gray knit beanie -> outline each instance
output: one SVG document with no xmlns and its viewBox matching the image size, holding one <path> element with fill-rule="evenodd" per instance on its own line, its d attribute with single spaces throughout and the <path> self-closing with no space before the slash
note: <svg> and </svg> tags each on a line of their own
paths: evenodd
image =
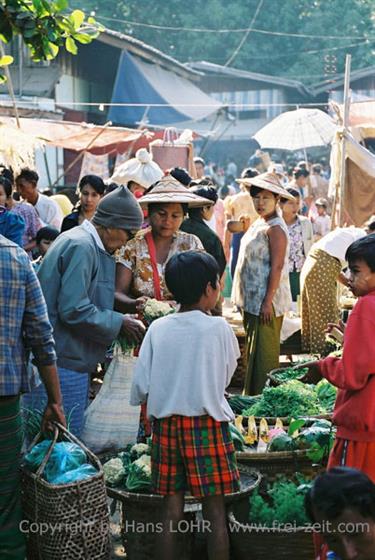
<svg viewBox="0 0 375 560">
<path fill-rule="evenodd" d="M 102 226 L 108 228 L 127 230 L 136 230 L 140 229 L 143 221 L 143 213 L 139 204 L 136 199 L 127 187 L 121 186 L 103 197 L 99 203 L 92 219 L 93 224 Z"/>
</svg>

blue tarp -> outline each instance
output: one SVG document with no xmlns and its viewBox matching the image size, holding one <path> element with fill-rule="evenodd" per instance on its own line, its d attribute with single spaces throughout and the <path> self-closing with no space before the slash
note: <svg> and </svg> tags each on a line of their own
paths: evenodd
<svg viewBox="0 0 375 560">
<path fill-rule="evenodd" d="M 117 124 L 133 126 L 146 118 L 148 123 L 154 125 L 166 125 L 191 120 L 201 120 L 221 107 L 220 103 L 206 94 L 191 82 L 155 64 L 147 63 L 140 59 L 134 57 L 124 50 L 121 55 L 112 97 L 112 103 L 135 104 L 143 104 L 139 106 L 111 106 L 108 115 L 109 120 Z M 164 107 L 155 107 L 149 106 L 155 104 L 167 105 Z"/>
</svg>

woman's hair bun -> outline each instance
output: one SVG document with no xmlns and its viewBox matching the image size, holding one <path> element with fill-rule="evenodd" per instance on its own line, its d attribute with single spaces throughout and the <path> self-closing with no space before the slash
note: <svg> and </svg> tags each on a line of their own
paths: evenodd
<svg viewBox="0 0 375 560">
<path fill-rule="evenodd" d="M 151 162 L 152 161 L 152 157 L 151 155 L 146 148 L 140 148 L 136 153 L 136 158 L 139 162 L 143 164 L 147 164 Z"/>
</svg>

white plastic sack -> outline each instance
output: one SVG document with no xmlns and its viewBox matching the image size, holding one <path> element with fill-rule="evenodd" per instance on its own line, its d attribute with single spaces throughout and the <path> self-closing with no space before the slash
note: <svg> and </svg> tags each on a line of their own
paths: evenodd
<svg viewBox="0 0 375 560">
<path fill-rule="evenodd" d="M 140 407 L 134 407 L 129 404 L 133 373 L 137 358 L 123 353 L 119 347 L 115 347 L 113 358 L 105 375 L 102 387 L 94 400 L 86 410 L 84 427 L 81 436 L 82 441 L 92 450 L 97 453 L 105 450 L 124 448 L 127 444 L 136 442 L 138 433 L 140 416 Z"/>
</svg>

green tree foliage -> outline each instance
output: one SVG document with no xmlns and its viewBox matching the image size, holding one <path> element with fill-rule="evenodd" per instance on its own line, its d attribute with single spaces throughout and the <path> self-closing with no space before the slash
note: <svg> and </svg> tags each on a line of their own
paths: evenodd
<svg viewBox="0 0 375 560">
<path fill-rule="evenodd" d="M 230 66 L 247 70 L 299 79 L 304 82 L 317 82 L 331 74 L 343 72 L 346 52 L 351 53 L 353 58 L 352 65 L 354 69 L 374 64 L 375 28 L 375 0 L 264 0 L 253 27 L 268 33 L 250 32 L 244 44 Z M 225 29 L 245 29 L 249 26 L 260 0 L 194 0 L 187 2 L 180 0 L 99 0 L 72 0 L 72 5 L 96 12 L 96 19 L 108 27 L 133 36 L 148 43 L 183 62 L 202 60 L 224 65 L 238 46 L 245 32 L 221 33 L 200 32 L 177 29 L 182 28 Z M 169 27 L 173 29 L 160 29 L 120 22 L 124 20 Z M 302 37 L 278 35 L 282 33 L 309 35 L 313 37 Z"/>
<path fill-rule="evenodd" d="M 15 35 L 21 35 L 29 49 L 32 59 L 36 61 L 54 59 L 57 55 L 62 45 L 72 54 L 77 54 L 77 43 L 88 44 L 97 36 L 101 28 L 92 17 L 86 18 L 84 12 L 79 9 L 68 12 L 68 0 L 0 0 L 0 40 L 8 44 Z M 0 60 L 0 66 L 4 66 L 12 63 L 12 56 L 3 56 Z M 0 80 L 5 79 L 0 73 Z"/>
</svg>

